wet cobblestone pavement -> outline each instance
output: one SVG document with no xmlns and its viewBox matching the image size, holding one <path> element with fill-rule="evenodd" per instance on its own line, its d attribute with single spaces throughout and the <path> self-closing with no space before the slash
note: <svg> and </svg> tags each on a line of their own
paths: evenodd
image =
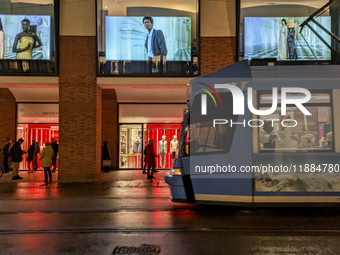
<svg viewBox="0 0 340 255">
<path fill-rule="evenodd" d="M 140 171 L 117 171 L 103 174 L 99 182 L 87 183 L 59 183 L 55 181 L 47 186 L 42 182 L 44 173 L 38 172 L 32 175 L 20 171 L 24 179 L 20 181 L 12 181 L 9 173 L 0 178 L 0 240 L 1 254 L 111 254 L 115 246 L 131 246 L 138 247 L 143 244 L 160 245 L 162 254 L 237 254 L 254 254 L 258 255 L 271 254 L 340 254 L 340 210 L 333 208 L 272 208 L 252 210 L 248 208 L 171 203 L 170 198 L 170 191 L 163 179 L 164 171 L 159 172 L 155 180 L 147 180 Z M 57 179 L 57 172 L 52 178 Z"/>
</svg>

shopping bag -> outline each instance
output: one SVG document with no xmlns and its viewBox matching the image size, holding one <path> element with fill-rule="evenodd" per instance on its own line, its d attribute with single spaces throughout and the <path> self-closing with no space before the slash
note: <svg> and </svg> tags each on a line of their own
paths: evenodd
<svg viewBox="0 0 340 255">
<path fill-rule="evenodd" d="M 111 166 L 111 160 L 103 160 L 103 166 Z"/>
</svg>

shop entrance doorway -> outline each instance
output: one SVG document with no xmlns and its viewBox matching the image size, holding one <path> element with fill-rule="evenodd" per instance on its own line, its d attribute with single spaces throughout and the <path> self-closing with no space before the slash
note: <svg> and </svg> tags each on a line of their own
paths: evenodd
<svg viewBox="0 0 340 255">
<path fill-rule="evenodd" d="M 51 142 L 51 138 L 55 138 L 58 143 L 59 141 L 59 124 L 17 124 L 17 139 L 22 138 L 24 139 L 23 148 L 24 151 L 27 151 L 32 144 L 33 139 L 34 140 L 39 143 L 40 151 L 39 156 L 37 160 L 38 166 L 38 170 L 44 170 L 40 165 L 40 156 L 42 151 L 45 147 L 45 142 Z M 24 154 L 23 161 L 20 165 L 19 170 L 24 170 L 28 169 L 28 162 L 26 161 L 27 155 Z M 57 161 L 57 169 L 58 167 L 58 159 Z"/>
</svg>

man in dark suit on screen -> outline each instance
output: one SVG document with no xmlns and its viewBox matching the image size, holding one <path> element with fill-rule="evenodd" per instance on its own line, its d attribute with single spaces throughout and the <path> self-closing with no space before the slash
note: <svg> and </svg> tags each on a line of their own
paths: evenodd
<svg viewBox="0 0 340 255">
<path fill-rule="evenodd" d="M 163 61 L 165 62 L 166 61 L 167 49 L 165 39 L 162 31 L 160 30 L 156 30 L 152 27 L 154 22 L 152 17 L 148 16 L 147 16 L 143 18 L 143 22 L 144 26 L 148 31 L 148 33 L 145 44 L 145 47 L 147 51 L 148 57 L 149 62 L 153 61 L 157 63 L 158 62 L 160 62 L 161 66 L 161 70 L 162 72 L 162 67 Z M 153 68 L 153 73 L 155 69 L 156 68 Z M 158 69 L 157 66 L 156 69 Z"/>
</svg>

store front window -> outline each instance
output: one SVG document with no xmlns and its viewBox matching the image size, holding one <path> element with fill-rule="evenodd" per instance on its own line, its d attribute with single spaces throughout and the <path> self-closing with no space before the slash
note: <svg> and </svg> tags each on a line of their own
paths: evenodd
<svg viewBox="0 0 340 255">
<path fill-rule="evenodd" d="M 27 1 L 2 1 L 0 11 L 0 74 L 9 75 L 9 74 L 16 75 L 57 75 L 57 54 L 56 39 L 58 36 L 58 16 L 56 7 L 53 0 L 37 1 L 25 0 Z"/>
<path fill-rule="evenodd" d="M 137 168 L 138 169 L 142 167 L 142 154 L 143 150 L 142 141 L 142 125 L 120 125 L 120 168 L 124 168 L 133 169 Z"/>
<path fill-rule="evenodd" d="M 17 139 L 22 138 L 24 139 L 23 148 L 24 151 L 27 151 L 29 147 L 33 144 L 33 141 L 35 141 L 39 147 L 40 151 L 37 160 L 38 170 L 44 170 L 40 165 L 40 157 L 42 150 L 46 147 L 45 144 L 47 142 L 51 142 L 52 138 L 55 138 L 56 141 L 59 141 L 59 124 L 17 124 Z M 20 165 L 20 170 L 29 169 L 29 162 L 25 159 L 27 159 L 27 154 L 23 157 L 23 161 Z M 58 160 L 57 162 L 57 169 L 58 167 Z M 32 170 L 32 164 L 30 168 Z"/>
<path fill-rule="evenodd" d="M 192 76 L 199 75 L 198 64 L 199 45 L 198 28 L 198 0 L 185 0 L 167 1 L 163 0 L 155 1 L 146 1 L 142 0 L 138 1 L 130 0 L 119 1 L 103 0 L 97 0 L 97 14 L 98 20 L 97 24 L 98 44 L 98 75 L 127 75 Z"/>
<path fill-rule="evenodd" d="M 55 103 L 40 104 L 28 103 L 18 103 L 17 106 L 17 127 L 16 140 L 23 137 L 24 141 L 22 148 L 25 152 L 33 144 L 33 140 L 38 143 L 40 149 L 39 156 L 37 160 L 38 165 L 38 169 L 44 169 L 40 167 L 40 155 L 42 151 L 45 147 L 45 142 L 51 142 L 53 137 L 59 144 L 59 105 Z M 27 155 L 25 155 L 22 162 L 19 167 L 19 170 L 28 169 Z M 58 159 L 57 161 L 57 169 L 58 167 Z"/>
<path fill-rule="evenodd" d="M 144 150 L 150 139 L 154 139 L 154 150 L 157 155 L 160 157 L 156 159 L 156 168 L 171 168 L 173 164 L 173 160 L 178 156 L 178 139 L 180 135 L 181 124 L 121 124 L 120 126 L 120 168 L 125 169 L 141 169 L 145 165 L 144 158 L 145 160 Z"/>
<path fill-rule="evenodd" d="M 119 121 L 120 125 L 119 134 L 120 139 L 119 146 L 119 168 L 124 169 L 140 169 L 144 167 L 144 163 L 145 155 L 144 150 L 150 139 L 154 139 L 154 151 L 160 157 L 156 159 L 156 168 L 161 169 L 168 169 L 172 167 L 174 158 L 178 157 L 178 147 L 180 134 L 181 124 L 180 124 L 183 120 L 183 112 L 186 108 L 186 104 L 179 103 L 169 104 L 119 104 Z"/>
<path fill-rule="evenodd" d="M 145 138 L 146 144 L 150 139 L 154 139 L 154 147 L 155 153 L 160 156 L 156 160 L 156 168 L 171 168 L 173 164 L 173 160 L 178 156 L 178 139 L 180 135 L 180 131 L 181 125 L 179 124 L 144 124 L 145 134 Z"/>
</svg>

